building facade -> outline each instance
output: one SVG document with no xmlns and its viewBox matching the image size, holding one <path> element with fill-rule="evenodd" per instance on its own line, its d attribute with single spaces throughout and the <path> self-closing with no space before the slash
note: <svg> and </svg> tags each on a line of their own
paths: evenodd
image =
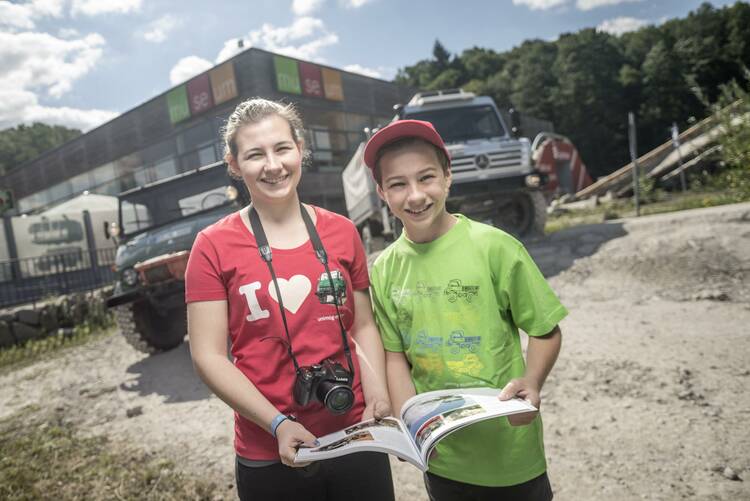
<svg viewBox="0 0 750 501">
<path fill-rule="evenodd" d="M 251 48 L 71 141 L 12 170 L 0 180 L 0 186 L 12 189 L 19 213 L 36 212 L 71 198 L 83 192 L 111 195 L 217 161 L 224 155 L 219 129 L 239 101 L 255 96 L 296 103 L 306 125 L 306 142 L 313 159 L 303 177 L 299 190 L 302 200 L 345 214 L 341 172 L 359 143 L 364 139 L 363 128 L 387 124 L 393 115 L 393 105 L 407 102 L 413 91 L 392 83 Z"/>
</svg>

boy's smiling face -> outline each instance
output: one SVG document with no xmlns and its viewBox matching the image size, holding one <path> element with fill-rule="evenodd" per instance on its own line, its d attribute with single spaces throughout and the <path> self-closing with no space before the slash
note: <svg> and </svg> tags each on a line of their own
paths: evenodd
<svg viewBox="0 0 750 501">
<path fill-rule="evenodd" d="M 451 182 L 450 173 L 444 172 L 436 153 L 430 145 L 419 143 L 385 153 L 378 162 L 381 182 L 377 189 L 380 196 L 387 204 L 396 217 L 403 223 L 407 235 L 413 242 L 429 242 L 448 232 L 456 219 L 446 211 L 445 204 Z"/>
</svg>

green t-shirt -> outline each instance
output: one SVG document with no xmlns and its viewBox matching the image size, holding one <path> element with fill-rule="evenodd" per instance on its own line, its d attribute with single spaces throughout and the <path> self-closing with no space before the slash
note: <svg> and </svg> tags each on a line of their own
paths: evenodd
<svg viewBox="0 0 750 501">
<path fill-rule="evenodd" d="M 457 215 L 458 221 L 446 234 L 431 242 L 422 244 L 411 242 L 403 235 L 377 258 L 371 271 L 371 286 L 375 316 L 386 351 L 404 352 L 411 365 L 411 374 L 417 393 L 447 388 L 478 387 L 502 388 L 511 379 L 524 376 L 525 368 L 518 328 L 533 336 L 548 334 L 567 313 L 522 244 L 503 231 Z M 476 485 L 491 486 L 515 485 L 532 479 L 546 471 L 541 419 L 537 418 L 528 426 L 512 427 L 505 417 L 484 421 L 455 432 L 440 442 L 437 457 L 430 461 L 430 471 L 446 478 Z"/>
</svg>

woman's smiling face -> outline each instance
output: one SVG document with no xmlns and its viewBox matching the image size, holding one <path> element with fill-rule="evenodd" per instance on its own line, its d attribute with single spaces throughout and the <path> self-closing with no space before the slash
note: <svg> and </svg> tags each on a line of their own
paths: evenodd
<svg viewBox="0 0 750 501">
<path fill-rule="evenodd" d="M 254 202 L 262 201 L 271 203 L 287 200 L 295 195 L 301 176 L 303 143 L 294 141 L 290 125 L 283 117 L 274 114 L 264 118 L 256 123 L 245 125 L 239 128 L 236 135 L 237 156 L 229 159 L 230 167 L 234 173 L 242 177 Z"/>
</svg>

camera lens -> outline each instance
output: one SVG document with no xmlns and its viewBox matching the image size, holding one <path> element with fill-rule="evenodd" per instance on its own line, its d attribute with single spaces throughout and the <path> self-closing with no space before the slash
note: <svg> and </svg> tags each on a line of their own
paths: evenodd
<svg viewBox="0 0 750 501">
<path fill-rule="evenodd" d="M 335 414 L 341 414 L 347 411 L 353 406 L 354 400 L 354 394 L 350 387 L 330 381 L 322 381 L 317 388 L 319 400 L 323 403 L 329 411 Z"/>
</svg>

